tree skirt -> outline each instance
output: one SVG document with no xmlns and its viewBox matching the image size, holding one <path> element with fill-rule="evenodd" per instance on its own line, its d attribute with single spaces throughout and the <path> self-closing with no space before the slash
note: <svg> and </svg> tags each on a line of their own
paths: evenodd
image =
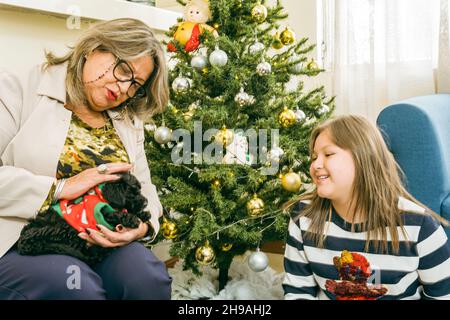
<svg viewBox="0 0 450 320">
<path fill-rule="evenodd" d="M 276 273 L 270 266 L 265 270 L 261 272 L 255 272 L 250 269 L 247 262 L 250 252 L 248 252 L 242 257 L 238 257 L 233 260 L 229 270 L 229 279 L 225 288 L 218 293 L 219 282 L 218 279 L 218 271 L 206 266 L 200 268 L 203 274 L 199 277 L 194 275 L 190 270 L 182 270 L 183 261 L 179 260 L 173 268 L 169 269 L 169 274 L 173 277 L 172 288 L 172 299 L 177 300 L 196 300 L 200 299 L 221 300 L 276 300 L 283 299 L 283 295 L 282 282 L 284 277 L 284 273 Z"/>
</svg>

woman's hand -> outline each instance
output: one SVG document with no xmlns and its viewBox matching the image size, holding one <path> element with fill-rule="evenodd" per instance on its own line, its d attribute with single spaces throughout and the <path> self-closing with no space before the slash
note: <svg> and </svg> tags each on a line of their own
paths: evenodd
<svg viewBox="0 0 450 320">
<path fill-rule="evenodd" d="M 107 168 L 106 173 L 99 173 L 97 168 L 93 168 L 87 169 L 76 175 L 72 177 L 67 179 L 61 192 L 59 199 L 73 200 L 84 194 L 97 185 L 104 182 L 113 181 L 120 179 L 120 175 L 115 175 L 114 173 L 122 172 L 126 172 L 132 169 L 132 165 L 127 163 L 115 162 L 117 163 L 110 163 L 106 164 Z"/>
<path fill-rule="evenodd" d="M 87 241 L 88 246 L 97 245 L 106 248 L 120 247 L 128 244 L 132 242 L 145 236 L 148 230 L 148 225 L 142 222 L 141 222 L 139 226 L 134 229 L 122 228 L 122 230 L 118 232 L 112 231 L 105 227 L 101 225 L 96 225 L 101 231 L 91 229 L 87 229 L 87 233 L 83 232 L 78 234 L 79 237 Z"/>
</svg>

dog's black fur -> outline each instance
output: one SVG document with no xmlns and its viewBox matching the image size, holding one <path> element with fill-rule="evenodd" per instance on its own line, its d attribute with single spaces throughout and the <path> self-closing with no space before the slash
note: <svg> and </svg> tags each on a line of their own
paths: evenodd
<svg viewBox="0 0 450 320">
<path fill-rule="evenodd" d="M 62 254 L 73 256 L 84 261 L 90 265 L 97 263 L 101 261 L 115 249 L 109 248 L 105 248 L 95 245 L 88 247 L 86 241 L 78 237 L 78 231 L 73 228 L 50 207 L 46 212 L 39 213 L 35 219 L 31 219 L 27 225 L 22 230 L 17 246 L 18 252 L 23 255 Z M 141 186 L 138 180 L 132 174 L 126 173 L 119 180 L 112 182 L 106 183 L 102 191 L 104 197 L 116 211 L 112 213 L 103 213 L 105 220 L 114 227 L 120 224 L 124 227 L 129 228 L 138 228 L 140 221 L 148 221 L 150 218 L 150 213 L 144 210 L 147 204 L 147 200 L 141 193 Z M 127 213 L 122 212 L 122 209 L 126 209 Z"/>
</svg>

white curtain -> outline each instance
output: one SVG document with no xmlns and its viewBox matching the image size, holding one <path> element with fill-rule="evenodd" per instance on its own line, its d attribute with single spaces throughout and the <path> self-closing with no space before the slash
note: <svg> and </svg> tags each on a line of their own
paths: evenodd
<svg viewBox="0 0 450 320">
<path fill-rule="evenodd" d="M 436 93 L 436 69 L 438 62 L 439 12 L 440 0 L 329 0 L 328 11 L 332 5 L 334 22 L 328 28 L 334 36 L 332 43 L 328 43 L 332 70 L 334 74 L 334 93 L 336 97 L 336 114 L 345 114 L 350 113 L 364 115 L 374 121 L 381 110 L 389 104 L 410 97 Z"/>
<path fill-rule="evenodd" d="M 439 53 L 437 75 L 437 91 L 440 93 L 450 93 L 450 40 L 449 36 L 450 16 L 449 0 L 441 0 L 440 21 L 439 44 Z"/>
</svg>

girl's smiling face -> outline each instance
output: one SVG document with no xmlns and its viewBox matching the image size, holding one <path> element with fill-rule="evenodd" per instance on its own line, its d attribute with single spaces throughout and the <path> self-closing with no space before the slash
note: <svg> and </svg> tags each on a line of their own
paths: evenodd
<svg viewBox="0 0 450 320">
<path fill-rule="evenodd" d="M 324 130 L 317 138 L 314 145 L 310 168 L 310 174 L 317 188 L 317 193 L 319 197 L 329 199 L 333 202 L 342 203 L 349 203 L 353 194 L 353 186 L 355 178 L 355 163 L 352 154 L 349 150 L 345 150 L 337 146 L 333 141 L 328 130 Z"/>
</svg>

